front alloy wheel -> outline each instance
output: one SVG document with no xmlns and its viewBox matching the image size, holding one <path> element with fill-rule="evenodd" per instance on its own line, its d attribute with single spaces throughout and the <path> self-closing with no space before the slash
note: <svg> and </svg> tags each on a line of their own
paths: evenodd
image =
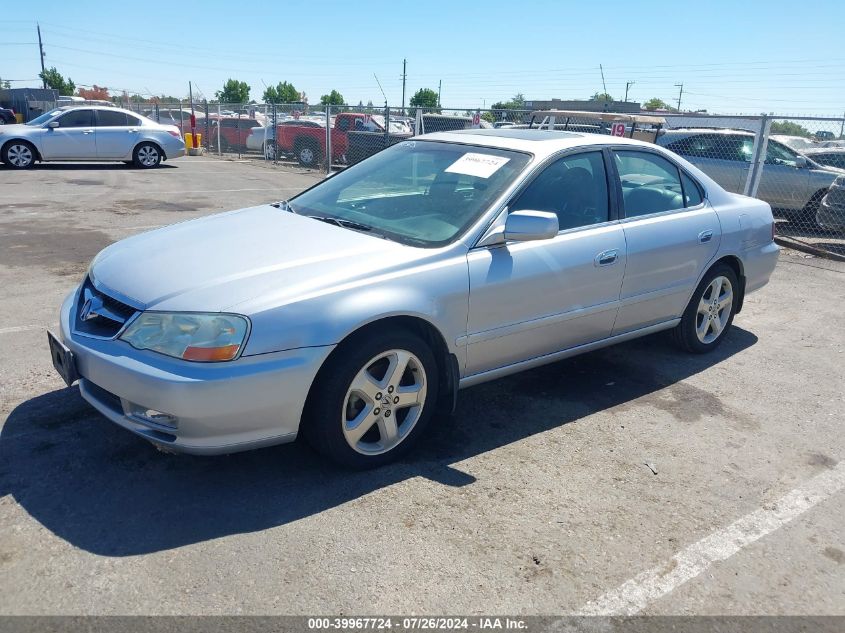
<svg viewBox="0 0 845 633">
<path fill-rule="evenodd" d="M 354 335 L 342 343 L 333 353 L 320 371 L 310 392 L 304 409 L 301 430 L 303 435 L 315 449 L 342 464 L 356 468 L 369 468 L 379 466 L 395 459 L 411 448 L 424 431 L 433 416 L 438 395 L 438 364 L 428 344 L 415 333 L 398 329 L 388 329 L 382 332 L 373 329 Z"/>
<path fill-rule="evenodd" d="M 12 143 L 3 150 L 3 161 L 9 166 L 16 169 L 25 169 L 34 165 L 35 157 L 34 152 L 31 146 L 25 143 Z"/>
<path fill-rule="evenodd" d="M 350 447 L 363 454 L 376 455 L 390 451 L 406 438 L 420 417 L 425 403 L 426 391 L 426 373 L 421 361 L 413 354 L 405 350 L 394 349 L 379 354 L 366 363 L 352 381 L 346 395 L 342 416 L 343 433 Z"/>
</svg>

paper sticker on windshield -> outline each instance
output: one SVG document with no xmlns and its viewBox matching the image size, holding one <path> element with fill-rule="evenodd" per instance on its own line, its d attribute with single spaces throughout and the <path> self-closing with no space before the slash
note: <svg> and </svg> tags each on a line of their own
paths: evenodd
<svg viewBox="0 0 845 633">
<path fill-rule="evenodd" d="M 492 155 L 476 153 L 466 153 L 446 169 L 446 172 L 478 177 L 487 179 L 511 159 Z"/>
</svg>

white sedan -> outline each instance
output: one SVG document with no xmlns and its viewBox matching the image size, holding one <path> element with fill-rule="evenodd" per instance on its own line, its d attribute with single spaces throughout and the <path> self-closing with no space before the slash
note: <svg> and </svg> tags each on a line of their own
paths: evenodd
<svg viewBox="0 0 845 633">
<path fill-rule="evenodd" d="M 24 124 L 3 126 L 0 130 L 0 159 L 8 167 L 16 169 L 30 168 L 38 161 L 123 161 L 141 168 L 155 168 L 164 160 L 180 157 L 185 154 L 185 145 L 178 127 L 170 125 L 163 125 L 128 110 L 111 107 L 86 106 L 57 108 Z"/>
</svg>

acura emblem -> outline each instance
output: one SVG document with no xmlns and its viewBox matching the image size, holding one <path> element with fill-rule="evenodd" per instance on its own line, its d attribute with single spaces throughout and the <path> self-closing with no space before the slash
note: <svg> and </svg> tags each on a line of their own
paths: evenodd
<svg viewBox="0 0 845 633">
<path fill-rule="evenodd" d="M 80 317 L 82 321 L 88 321 L 99 317 L 101 315 L 98 312 L 103 306 L 102 300 L 86 289 L 85 292 L 85 301 L 80 312 Z"/>
</svg>

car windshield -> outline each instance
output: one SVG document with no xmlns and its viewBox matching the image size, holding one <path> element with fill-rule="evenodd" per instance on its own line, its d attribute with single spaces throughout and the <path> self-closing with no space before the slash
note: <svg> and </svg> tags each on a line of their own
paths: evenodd
<svg viewBox="0 0 845 633">
<path fill-rule="evenodd" d="M 362 225 L 376 234 L 406 244 L 428 247 L 442 246 L 452 241 L 474 222 L 505 190 L 530 161 L 530 155 L 512 151 L 431 141 L 403 141 L 340 173 L 291 200 L 289 209 L 295 213 Z"/>
<path fill-rule="evenodd" d="M 42 125 L 64 111 L 57 109 L 49 112 L 45 113 L 30 121 L 25 124 L 31 126 L 38 126 Z"/>
</svg>

